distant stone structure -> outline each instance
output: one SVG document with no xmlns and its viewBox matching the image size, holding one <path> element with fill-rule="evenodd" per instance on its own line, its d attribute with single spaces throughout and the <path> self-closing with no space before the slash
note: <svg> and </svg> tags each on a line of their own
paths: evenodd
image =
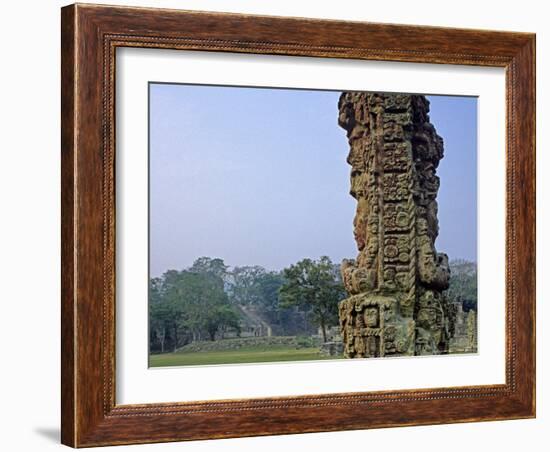
<svg viewBox="0 0 550 452">
<path fill-rule="evenodd" d="M 450 353 L 477 353 L 477 312 L 471 308 L 469 311 L 464 311 L 461 299 L 450 303 L 452 315 L 450 316 L 452 319 L 452 337 L 450 341 L 449 348 Z"/>
<path fill-rule="evenodd" d="M 344 260 L 341 267 L 343 282 L 350 296 L 339 304 L 339 317 L 345 356 L 350 358 L 410 355 L 429 355 L 447 353 L 451 334 L 449 330 L 448 305 L 441 292 L 449 286 L 450 272 L 447 255 L 435 251 L 434 243 L 438 234 L 437 203 L 436 198 L 439 187 L 439 179 L 435 172 L 443 155 L 443 141 L 429 120 L 429 102 L 424 96 L 396 94 L 344 92 L 339 99 L 339 125 L 347 131 L 350 149 L 347 160 L 351 167 L 351 195 L 358 201 L 353 226 L 359 254 L 355 260 Z"/>
<path fill-rule="evenodd" d="M 339 355 L 341 358 L 343 351 L 343 343 L 340 341 L 328 341 L 330 342 L 325 342 L 320 345 L 319 349 L 319 353 L 324 356 L 338 357 Z"/>
</svg>

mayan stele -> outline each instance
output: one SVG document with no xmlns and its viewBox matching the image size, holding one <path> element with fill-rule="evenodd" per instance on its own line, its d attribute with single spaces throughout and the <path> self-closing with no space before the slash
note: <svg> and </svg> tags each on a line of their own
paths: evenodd
<svg viewBox="0 0 550 452">
<path fill-rule="evenodd" d="M 477 245 L 477 97 L 397 93 L 216 86 L 149 83 L 149 366 L 157 367 L 390 358 L 414 359 L 424 354 L 452 360 L 454 355 L 478 353 Z"/>
</svg>

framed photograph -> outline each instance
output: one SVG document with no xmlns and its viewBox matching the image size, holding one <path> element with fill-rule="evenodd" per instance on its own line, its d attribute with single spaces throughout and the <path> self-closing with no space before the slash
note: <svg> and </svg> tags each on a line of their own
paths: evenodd
<svg viewBox="0 0 550 452">
<path fill-rule="evenodd" d="M 62 443 L 78 447 L 525 418 L 535 417 L 535 38 L 534 34 L 75 4 L 62 8 Z"/>
</svg>

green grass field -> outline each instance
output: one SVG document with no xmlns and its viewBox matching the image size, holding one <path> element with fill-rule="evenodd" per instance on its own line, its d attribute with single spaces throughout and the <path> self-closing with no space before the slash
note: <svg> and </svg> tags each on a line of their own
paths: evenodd
<svg viewBox="0 0 550 452">
<path fill-rule="evenodd" d="M 276 362 L 333 359 L 339 359 L 336 357 L 328 357 L 320 355 L 318 347 L 306 348 L 293 348 L 285 346 L 272 346 L 268 347 L 258 347 L 242 348 L 235 350 L 213 351 L 183 352 L 150 355 L 149 360 L 150 367 L 183 366 L 194 365 L 231 364 Z"/>
</svg>

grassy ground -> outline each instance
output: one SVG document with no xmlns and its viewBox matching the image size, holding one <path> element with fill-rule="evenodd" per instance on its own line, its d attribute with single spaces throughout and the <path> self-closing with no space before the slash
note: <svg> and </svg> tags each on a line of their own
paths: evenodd
<svg viewBox="0 0 550 452">
<path fill-rule="evenodd" d="M 275 362 L 332 359 L 336 359 L 336 357 L 327 357 L 320 355 L 318 347 L 306 348 L 293 348 L 285 346 L 272 346 L 268 347 L 258 347 L 242 348 L 235 350 L 211 351 L 181 352 L 151 355 L 149 361 L 150 367 L 223 364 Z"/>
</svg>

